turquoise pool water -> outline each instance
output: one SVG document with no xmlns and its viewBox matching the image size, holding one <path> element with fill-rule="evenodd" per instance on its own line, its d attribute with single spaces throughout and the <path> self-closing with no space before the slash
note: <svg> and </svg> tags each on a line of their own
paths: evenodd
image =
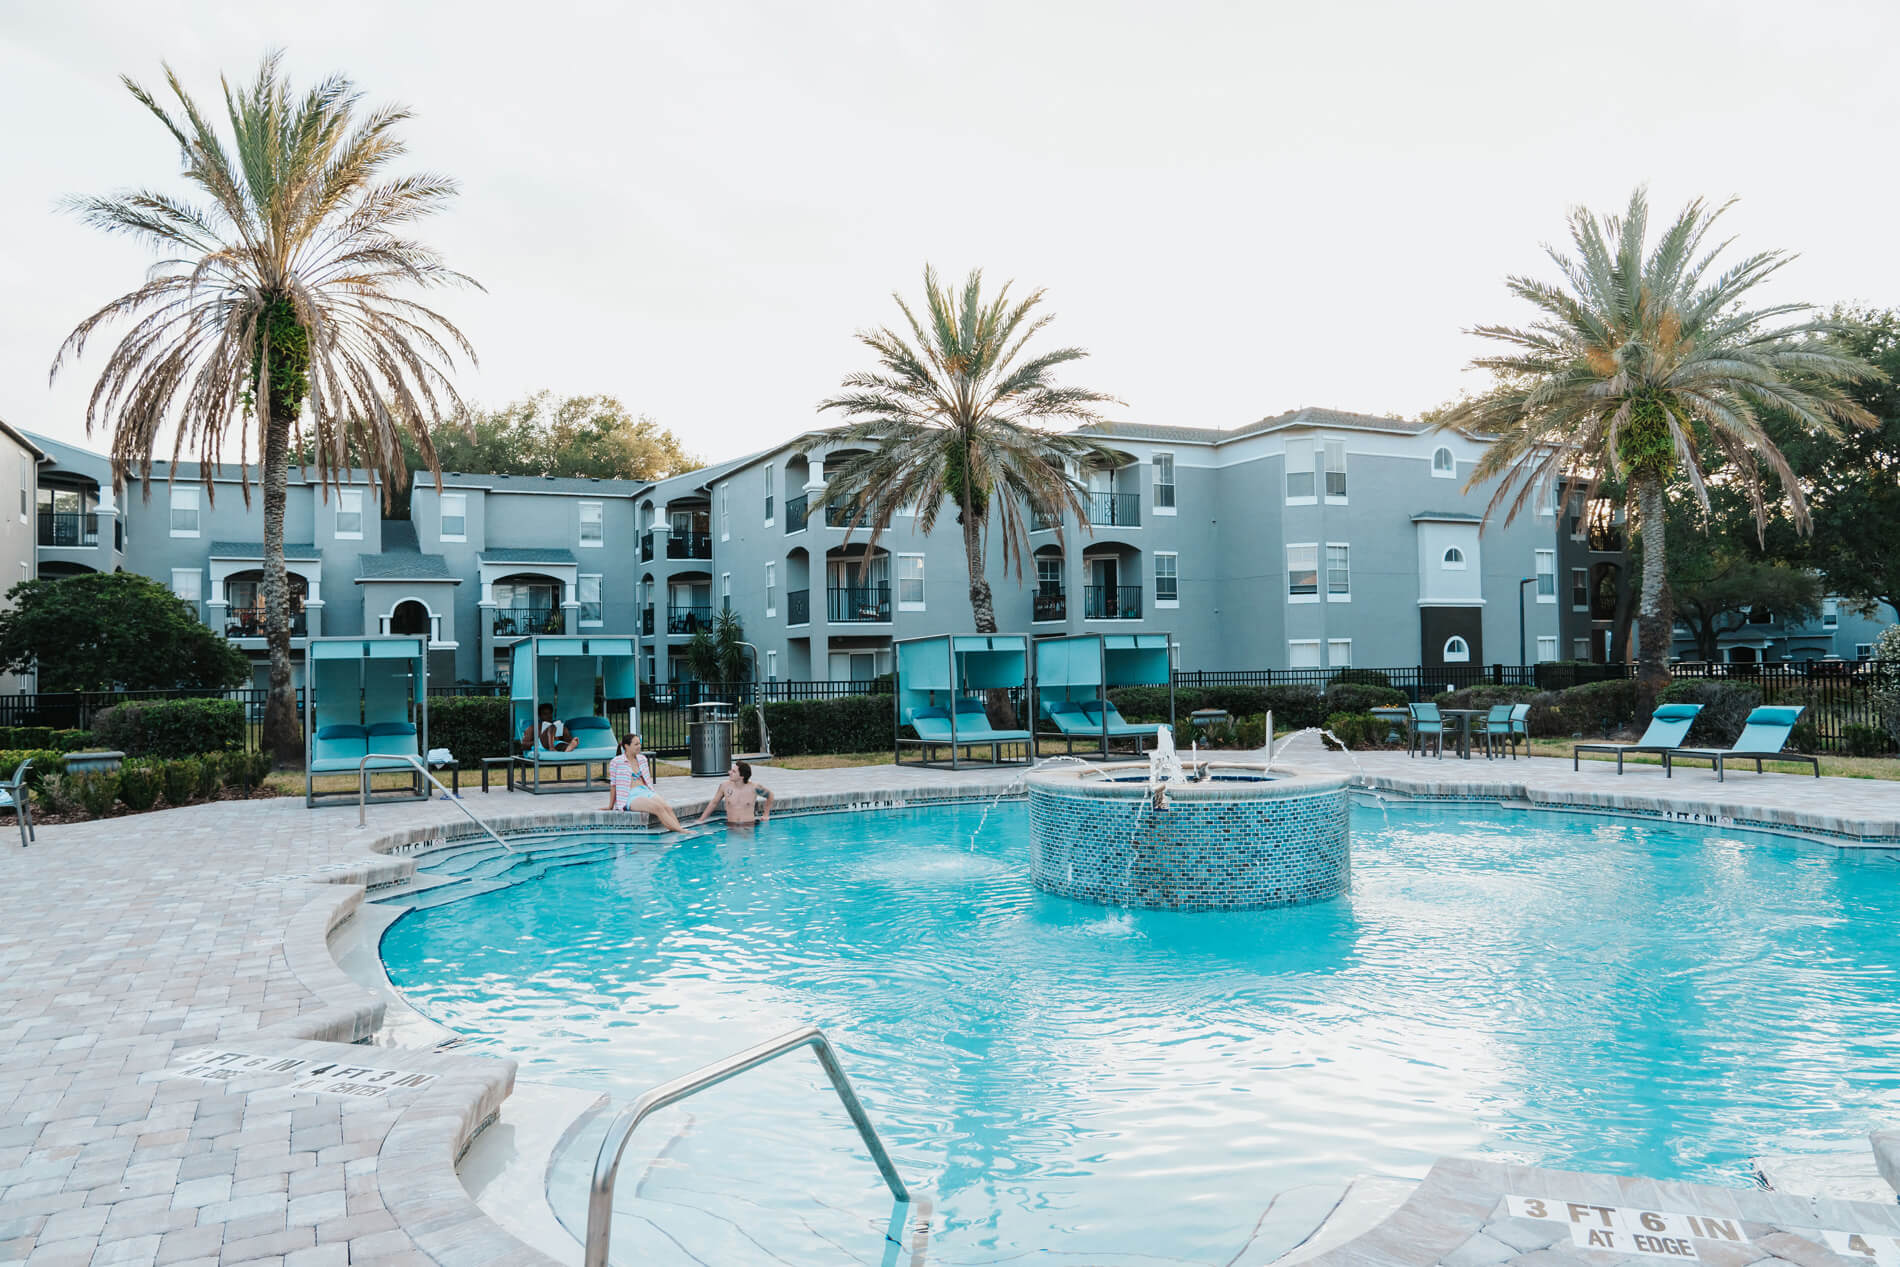
<svg viewBox="0 0 1900 1267">
<path fill-rule="evenodd" d="M 674 844 L 627 844 L 513 887 L 405 915 L 384 936 L 390 978 L 422 1012 L 521 1062 L 521 1078 L 596 1087 L 624 1097 L 806 1021 L 826 1027 L 906 1177 L 931 1195 L 929 1262 L 986 1264 L 1048 1251 L 1071 1261 L 1224 1263 L 1262 1253 L 1287 1213 L 1365 1173 L 1418 1177 L 1436 1157 L 1458 1153 L 1581 1169 L 1746 1185 L 1755 1154 L 1847 1146 L 1900 1113 L 1900 862 L 1890 855 L 1846 856 L 1745 832 L 1475 807 L 1355 807 L 1352 893 L 1308 907 L 1235 914 L 1124 912 L 1041 895 L 1025 878 L 1026 809 L 1005 803 L 986 818 L 982 806 L 798 817 Z M 637 1135 L 623 1173 L 617 1248 L 663 1262 L 877 1262 L 890 1204 L 810 1058 L 800 1055 L 668 1111 Z"/>
</svg>

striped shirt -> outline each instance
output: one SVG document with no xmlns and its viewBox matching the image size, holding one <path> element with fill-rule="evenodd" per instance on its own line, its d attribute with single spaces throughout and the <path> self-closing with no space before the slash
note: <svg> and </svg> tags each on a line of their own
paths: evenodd
<svg viewBox="0 0 1900 1267">
<path fill-rule="evenodd" d="M 635 768 L 623 752 L 618 754 L 609 762 L 608 769 L 613 799 L 613 807 L 618 810 L 627 809 L 633 799 L 636 776 Z M 651 773 L 647 758 L 643 753 L 639 759 L 638 780 L 643 790 L 651 787 Z"/>
</svg>

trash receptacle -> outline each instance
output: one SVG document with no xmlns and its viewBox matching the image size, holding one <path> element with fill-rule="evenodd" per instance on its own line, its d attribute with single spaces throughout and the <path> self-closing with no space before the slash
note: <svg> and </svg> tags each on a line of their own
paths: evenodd
<svg viewBox="0 0 1900 1267">
<path fill-rule="evenodd" d="M 723 777 L 731 764 L 733 748 L 733 729 L 736 719 L 729 705 L 719 702 L 709 702 L 689 706 L 689 742 L 691 774 L 695 777 Z"/>
</svg>

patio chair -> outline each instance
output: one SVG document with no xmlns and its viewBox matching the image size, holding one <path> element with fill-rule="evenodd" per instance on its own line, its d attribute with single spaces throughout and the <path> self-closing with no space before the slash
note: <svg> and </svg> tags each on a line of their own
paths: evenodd
<svg viewBox="0 0 1900 1267">
<path fill-rule="evenodd" d="M 1437 705 L 1433 703 L 1415 703 L 1408 705 L 1409 721 L 1408 755 L 1422 755 L 1425 741 L 1428 737 L 1433 740 L 1437 756 L 1443 760 L 1444 724 Z"/>
<path fill-rule="evenodd" d="M 1622 775 L 1625 756 L 1631 753 L 1651 753 L 1664 756 L 1667 766 L 1667 754 L 1680 748 L 1702 706 L 1698 704 L 1669 704 L 1657 707 L 1644 733 L 1636 742 L 1630 744 L 1610 743 L 1587 743 L 1575 745 L 1573 749 L 1573 771 L 1580 768 L 1580 755 L 1583 751 L 1614 753 L 1617 759 L 1617 774 Z"/>
<path fill-rule="evenodd" d="M 1528 720 L 1532 709 L 1530 703 L 1519 703 L 1512 706 L 1511 720 L 1508 736 L 1514 758 L 1516 742 L 1521 737 L 1525 743 L 1527 758 L 1529 754 Z"/>
<path fill-rule="evenodd" d="M 1674 762 L 1681 760 L 1710 760 L 1720 782 L 1724 780 L 1725 763 L 1732 759 L 1754 760 L 1758 774 L 1763 771 L 1763 761 L 1772 760 L 1810 764 L 1815 778 L 1819 777 L 1818 758 L 1810 755 L 1783 751 L 1794 727 L 1805 706 L 1766 706 L 1756 708 L 1749 714 L 1742 733 L 1729 750 L 1678 748 L 1663 752 L 1665 774 L 1671 776 Z"/>
<path fill-rule="evenodd" d="M 1475 734 L 1483 740 L 1487 759 L 1494 757 L 1495 744 L 1501 740 L 1510 744 L 1511 756 L 1515 759 L 1515 745 L 1512 741 L 1512 719 L 1513 707 L 1510 703 L 1491 706 L 1481 724 L 1482 728 Z"/>
<path fill-rule="evenodd" d="M 0 810 L 13 809 L 20 831 L 22 847 L 26 848 L 36 836 L 31 819 L 30 799 L 26 783 L 26 776 L 33 758 L 26 758 L 16 768 L 10 781 L 0 781 Z"/>
</svg>

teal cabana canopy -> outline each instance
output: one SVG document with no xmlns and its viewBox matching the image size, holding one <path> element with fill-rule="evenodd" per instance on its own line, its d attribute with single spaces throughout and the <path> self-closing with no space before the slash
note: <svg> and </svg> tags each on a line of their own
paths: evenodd
<svg viewBox="0 0 1900 1267">
<path fill-rule="evenodd" d="M 519 748 L 515 764 L 526 767 L 524 784 L 530 792 L 541 793 L 543 767 L 553 770 L 555 790 L 592 790 L 593 765 L 610 762 L 619 747 L 611 722 L 596 706 L 597 699 L 638 699 L 637 645 L 632 635 L 540 635 L 520 639 L 511 646 L 511 733 Z M 535 727 L 542 703 L 552 705 L 554 716 L 576 743 L 571 749 L 542 747 Z M 561 778 L 563 769 L 577 765 L 582 768 L 582 781 Z"/>
<path fill-rule="evenodd" d="M 306 804 L 313 807 L 328 798 L 355 799 L 362 787 L 343 792 L 319 793 L 314 786 L 317 774 L 350 773 L 367 780 L 371 772 L 403 770 L 413 776 L 411 789 L 378 799 L 428 799 L 427 779 L 408 758 L 422 759 L 427 751 L 427 647 L 420 636 L 314 637 L 307 644 L 305 684 Z"/>
<path fill-rule="evenodd" d="M 1029 657 L 1027 639 L 1020 635 L 985 635 L 977 634 L 907 639 L 896 642 L 895 759 L 902 764 L 906 748 L 917 751 L 920 764 L 931 764 L 934 751 L 948 749 L 950 768 L 959 768 L 963 749 L 989 747 L 991 764 L 1014 764 L 1034 760 L 1033 734 L 1029 730 L 998 729 L 989 721 L 982 693 L 999 690 L 1020 691 L 1027 699 Z M 1005 759 L 1005 751 L 1020 750 L 1021 757 Z M 907 726 L 916 738 L 904 736 Z"/>
<path fill-rule="evenodd" d="M 1175 721 L 1170 633 L 1135 633 L 1131 634 L 1090 634 L 1037 640 L 1035 644 L 1034 676 L 1039 718 L 1067 740 L 1070 753 L 1078 739 L 1099 741 L 1098 751 L 1106 756 L 1114 739 L 1133 739 L 1137 754 L 1154 735 L 1154 726 L 1126 722 L 1106 693 L 1116 687 L 1142 685 L 1169 687 L 1169 725 Z"/>
</svg>

